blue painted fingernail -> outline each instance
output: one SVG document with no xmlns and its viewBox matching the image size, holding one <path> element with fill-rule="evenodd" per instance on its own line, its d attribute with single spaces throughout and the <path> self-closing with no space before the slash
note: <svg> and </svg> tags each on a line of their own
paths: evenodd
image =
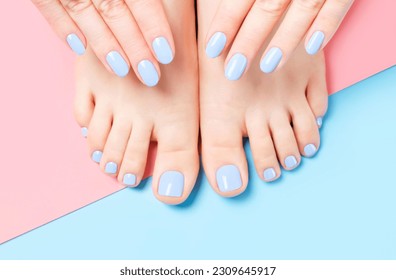
<svg viewBox="0 0 396 280">
<path fill-rule="evenodd" d="M 306 52 L 311 55 L 315 55 L 321 48 L 324 41 L 325 37 L 324 33 L 320 31 L 315 31 L 317 32 L 314 32 L 306 46 Z"/>
<path fill-rule="evenodd" d="M 110 174 L 116 174 L 118 169 L 118 167 L 116 163 L 114 162 L 110 162 L 106 163 L 105 169 L 105 173 Z"/>
<path fill-rule="evenodd" d="M 120 77 L 124 77 L 128 75 L 129 71 L 129 67 L 127 63 L 118 51 L 112 51 L 107 54 L 106 59 L 107 62 L 116 75 Z"/>
<path fill-rule="evenodd" d="M 226 78 L 229 80 L 236 81 L 234 80 L 239 80 L 246 68 L 247 64 L 247 57 L 240 53 L 235 53 L 229 61 L 226 68 L 225 73 Z"/>
<path fill-rule="evenodd" d="M 69 34 L 66 39 L 69 46 L 77 55 L 82 55 L 84 54 L 86 50 L 84 45 L 80 38 L 75 34 L 73 33 L 71 34 Z"/>
<path fill-rule="evenodd" d="M 81 128 L 81 133 L 84 138 L 87 138 L 88 134 L 88 128 L 84 127 Z"/>
<path fill-rule="evenodd" d="M 153 40 L 152 45 L 155 54 L 158 60 L 161 64 L 168 64 L 172 62 L 173 58 L 173 53 L 171 48 L 166 38 L 164 37 L 158 37 Z"/>
<path fill-rule="evenodd" d="M 91 157 L 94 162 L 99 163 L 100 163 L 103 153 L 100 151 L 95 151 L 93 152 Z"/>
<path fill-rule="evenodd" d="M 270 73 L 274 71 L 278 66 L 281 60 L 282 60 L 283 54 L 280 48 L 274 47 L 267 52 L 267 53 L 260 63 L 260 68 L 262 72 L 266 73 Z"/>
<path fill-rule="evenodd" d="M 216 173 L 216 178 L 218 186 L 221 192 L 228 192 L 236 190 L 242 187 L 242 181 L 240 173 L 238 168 L 234 165 L 225 165 L 218 169 Z"/>
<path fill-rule="evenodd" d="M 177 197 L 181 197 L 183 192 L 184 186 L 184 177 L 182 173 L 177 171 L 166 171 L 160 176 L 158 191 L 159 195 L 164 196 Z"/>
<path fill-rule="evenodd" d="M 264 175 L 263 173 L 264 178 L 266 181 L 270 181 L 274 179 L 275 177 L 276 179 L 276 172 L 274 168 L 268 168 L 264 170 Z"/>
<path fill-rule="evenodd" d="M 312 157 L 316 154 L 317 150 L 316 146 L 313 144 L 309 144 L 304 147 L 304 153 L 306 157 Z"/>
<path fill-rule="evenodd" d="M 295 156 L 289 156 L 285 158 L 285 164 L 286 168 L 290 170 L 295 168 L 296 166 L 297 168 L 298 162 Z"/>
<path fill-rule="evenodd" d="M 123 180 L 123 184 L 126 186 L 134 186 L 136 183 L 136 176 L 134 174 L 128 173 L 124 175 Z"/>
<path fill-rule="evenodd" d="M 207 56 L 211 58 L 215 58 L 219 56 L 223 50 L 226 44 L 226 35 L 222 32 L 216 32 L 210 39 L 206 47 L 206 52 Z"/>
<path fill-rule="evenodd" d="M 154 65 L 151 61 L 147 60 L 142 60 L 138 65 L 138 71 L 145 85 L 152 87 L 158 84 L 159 80 L 159 76 L 156 69 Z"/>
<path fill-rule="evenodd" d="M 322 117 L 318 117 L 316 120 L 316 122 L 319 128 L 321 128 L 323 124 L 323 118 Z"/>
</svg>

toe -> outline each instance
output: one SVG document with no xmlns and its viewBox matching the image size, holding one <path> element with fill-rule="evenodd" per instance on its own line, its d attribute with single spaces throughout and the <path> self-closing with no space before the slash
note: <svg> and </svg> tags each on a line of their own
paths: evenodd
<svg viewBox="0 0 396 280">
<path fill-rule="evenodd" d="M 322 71 L 316 72 L 309 82 L 307 89 L 307 100 L 312 111 L 315 117 L 317 125 L 320 128 L 323 122 L 323 117 L 325 116 L 328 106 L 328 94 L 326 81 L 324 71 L 323 69 Z"/>
<path fill-rule="evenodd" d="M 93 97 L 88 88 L 78 82 L 76 95 L 74 101 L 74 116 L 81 129 L 82 136 L 86 138 L 88 134 L 88 127 L 92 117 L 94 110 L 94 102 Z"/>
</svg>

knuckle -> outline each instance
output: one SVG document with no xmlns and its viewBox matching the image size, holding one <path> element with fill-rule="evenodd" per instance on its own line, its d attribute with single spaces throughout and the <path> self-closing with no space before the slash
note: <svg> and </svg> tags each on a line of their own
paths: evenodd
<svg viewBox="0 0 396 280">
<path fill-rule="evenodd" d="M 283 12 L 286 6 L 290 1 L 288 0 L 257 0 L 255 4 L 259 9 L 268 14 L 275 16 L 280 16 Z"/>
<path fill-rule="evenodd" d="M 60 0 L 67 11 L 74 14 L 78 14 L 82 13 L 92 6 L 92 2 L 89 0 Z"/>
<path fill-rule="evenodd" d="M 34 5 L 40 9 L 47 7 L 51 5 L 53 1 L 51 0 L 31 0 Z"/>
<path fill-rule="evenodd" d="M 311 10 L 319 10 L 323 5 L 325 0 L 298 0 L 299 5 L 306 9 Z"/>
<path fill-rule="evenodd" d="M 125 15 L 125 14 L 127 10 L 125 2 L 122 0 L 103 0 L 98 4 L 98 9 L 101 14 L 108 19 L 117 19 Z"/>
</svg>

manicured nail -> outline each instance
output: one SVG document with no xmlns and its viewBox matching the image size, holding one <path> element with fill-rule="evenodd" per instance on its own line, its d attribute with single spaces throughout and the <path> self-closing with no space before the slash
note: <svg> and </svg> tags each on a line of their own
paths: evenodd
<svg viewBox="0 0 396 280">
<path fill-rule="evenodd" d="M 274 71 L 276 69 L 280 62 L 283 56 L 283 54 L 280 48 L 274 47 L 270 49 L 260 63 L 260 68 L 262 72 L 266 73 L 270 73 Z"/>
<path fill-rule="evenodd" d="M 105 173 L 110 174 L 116 174 L 118 169 L 118 167 L 116 163 L 114 162 L 110 162 L 106 163 L 105 169 Z"/>
<path fill-rule="evenodd" d="M 218 169 L 216 173 L 216 178 L 218 186 L 221 192 L 228 192 L 236 190 L 242 187 L 242 181 L 240 173 L 238 168 L 234 165 L 225 165 Z"/>
<path fill-rule="evenodd" d="M 274 168 L 268 168 L 264 170 L 264 175 L 263 173 L 264 178 L 266 181 L 270 181 L 274 179 L 275 177 L 276 179 L 276 172 Z"/>
<path fill-rule="evenodd" d="M 134 174 L 128 173 L 124 175 L 123 180 L 123 184 L 126 186 L 134 186 L 136 183 L 136 176 Z"/>
<path fill-rule="evenodd" d="M 320 31 L 315 31 L 317 32 L 314 32 L 306 46 L 306 52 L 311 55 L 315 55 L 321 48 L 324 41 L 325 37 L 324 33 Z"/>
<path fill-rule="evenodd" d="M 323 123 L 323 118 L 322 117 L 318 117 L 316 120 L 316 122 L 319 128 L 321 128 Z"/>
<path fill-rule="evenodd" d="M 229 61 L 226 68 L 225 73 L 226 79 L 234 81 L 240 79 L 246 68 L 247 64 L 247 57 L 240 53 L 235 53 Z"/>
<path fill-rule="evenodd" d="M 219 56 L 223 50 L 226 44 L 226 36 L 224 33 L 220 32 L 216 32 L 210 39 L 206 47 L 206 52 L 207 56 L 211 58 L 215 58 Z"/>
<path fill-rule="evenodd" d="M 100 151 L 95 151 L 93 152 L 91 157 L 94 162 L 99 163 L 100 163 L 103 153 Z"/>
<path fill-rule="evenodd" d="M 66 39 L 69 46 L 77 55 L 82 55 L 84 54 L 86 50 L 84 45 L 80 38 L 75 34 L 73 33 L 71 34 L 69 34 Z"/>
<path fill-rule="evenodd" d="M 290 170 L 295 168 L 296 166 L 297 168 L 298 162 L 295 156 L 289 156 L 285 158 L 285 164 L 286 168 Z"/>
<path fill-rule="evenodd" d="M 309 144 L 304 147 L 304 153 L 306 157 L 312 157 L 316 154 L 317 150 L 316 146 L 313 144 Z"/>
<path fill-rule="evenodd" d="M 182 173 L 177 171 L 166 171 L 160 176 L 158 191 L 159 195 L 164 196 L 177 197 L 181 197 L 183 192 L 184 186 L 184 177 Z"/>
<path fill-rule="evenodd" d="M 108 53 L 106 57 L 107 62 L 116 75 L 120 77 L 126 77 L 129 72 L 129 67 L 127 63 L 118 51 L 112 51 Z"/>
<path fill-rule="evenodd" d="M 173 58 L 173 53 L 171 48 L 166 38 L 164 37 L 158 37 L 153 40 L 152 45 L 153 49 L 158 60 L 161 64 L 168 64 L 172 62 Z"/>
<path fill-rule="evenodd" d="M 88 134 L 88 128 L 84 127 L 81 128 L 81 133 L 84 138 L 87 138 Z"/>
<path fill-rule="evenodd" d="M 159 76 L 155 67 L 153 63 L 148 60 L 142 60 L 138 65 L 138 71 L 145 85 L 152 87 L 158 84 L 159 80 Z"/>
</svg>

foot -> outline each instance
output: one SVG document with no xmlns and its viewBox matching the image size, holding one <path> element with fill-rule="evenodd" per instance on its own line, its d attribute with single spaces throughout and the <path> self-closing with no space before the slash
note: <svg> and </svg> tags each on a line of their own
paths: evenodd
<svg viewBox="0 0 396 280">
<path fill-rule="evenodd" d="M 327 93 L 325 75 L 325 64 L 323 52 L 313 56 L 306 55 L 303 45 L 299 48 L 283 69 L 271 74 L 265 74 L 260 71 L 259 61 L 252 61 L 252 65 L 246 74 L 238 81 L 229 81 L 226 77 L 224 66 L 225 55 L 211 60 L 205 53 L 205 47 L 207 31 L 215 13 L 220 0 L 199 0 L 198 4 L 199 40 L 198 44 L 200 69 L 200 94 L 202 149 L 202 157 L 204 169 L 210 183 L 216 192 L 224 196 L 236 196 L 244 191 L 248 182 L 248 169 L 243 146 L 243 137 L 249 137 L 256 170 L 262 180 L 269 182 L 275 180 L 281 176 L 280 164 L 285 170 L 292 170 L 300 164 L 301 156 L 310 157 L 314 156 L 318 150 L 320 145 L 319 127 L 327 108 Z"/>
<path fill-rule="evenodd" d="M 176 53 L 174 60 L 171 64 L 162 66 L 162 79 L 156 87 L 150 88 L 142 85 L 132 73 L 124 79 L 109 74 L 90 49 L 77 61 L 77 91 L 75 105 L 75 118 L 87 136 L 90 158 L 99 164 L 104 173 L 115 177 L 124 185 L 133 187 L 139 185 L 144 173 L 150 141 L 158 141 L 158 147 L 153 176 L 153 192 L 158 199 L 169 204 L 179 204 L 187 199 L 195 183 L 199 168 L 199 159 L 197 146 L 199 125 L 198 98 L 198 72 L 196 52 L 194 1 L 165 0 L 164 4 L 175 39 Z"/>
</svg>

